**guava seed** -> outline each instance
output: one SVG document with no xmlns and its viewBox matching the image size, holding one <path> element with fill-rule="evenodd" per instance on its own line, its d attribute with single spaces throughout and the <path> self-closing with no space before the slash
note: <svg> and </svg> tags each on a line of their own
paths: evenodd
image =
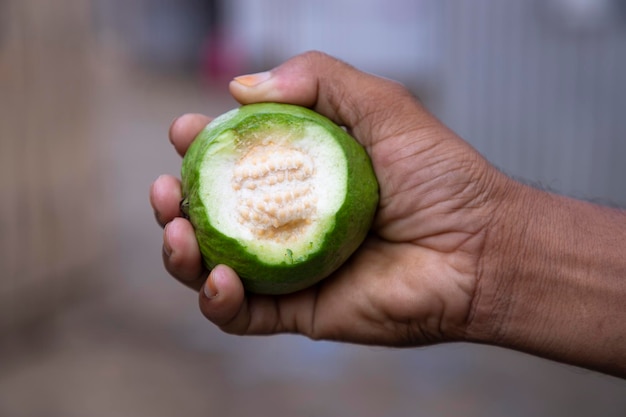
<svg viewBox="0 0 626 417">
<path fill-rule="evenodd" d="M 236 164 L 231 182 L 233 191 L 237 194 L 239 221 L 241 225 L 248 228 L 256 237 L 284 241 L 294 238 L 314 219 L 317 210 L 314 185 L 312 179 L 315 172 L 314 161 L 304 150 L 280 144 L 270 143 L 253 146 Z"/>
</svg>

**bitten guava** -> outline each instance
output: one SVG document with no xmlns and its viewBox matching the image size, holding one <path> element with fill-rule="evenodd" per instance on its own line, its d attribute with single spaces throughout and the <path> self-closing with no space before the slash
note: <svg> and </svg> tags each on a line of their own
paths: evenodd
<svg viewBox="0 0 626 417">
<path fill-rule="evenodd" d="M 292 105 L 272 103 L 261 103 L 242 106 L 215 119 L 195 138 L 183 160 L 182 171 L 183 210 L 193 225 L 205 265 L 210 269 L 224 263 L 237 271 L 247 291 L 268 294 L 286 294 L 306 288 L 325 278 L 342 265 L 361 244 L 369 231 L 378 203 L 378 184 L 369 158 L 363 147 L 343 129 L 325 117 L 309 109 Z"/>
</svg>

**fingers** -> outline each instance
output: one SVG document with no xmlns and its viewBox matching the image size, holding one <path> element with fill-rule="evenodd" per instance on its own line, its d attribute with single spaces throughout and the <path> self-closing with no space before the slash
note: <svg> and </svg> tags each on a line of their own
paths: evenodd
<svg viewBox="0 0 626 417">
<path fill-rule="evenodd" d="M 195 138 L 200 132 L 212 119 L 206 116 L 199 114 L 185 114 L 174 121 L 171 126 L 169 132 L 169 138 L 179 155 L 184 156 L 188 148 Z"/>
<path fill-rule="evenodd" d="M 175 218 L 180 216 L 180 202 L 182 198 L 180 181 L 175 177 L 167 175 L 161 175 L 152 185 L 150 191 L 150 202 L 155 214 L 157 222 L 163 227 Z"/>
<path fill-rule="evenodd" d="M 250 316 L 246 303 L 244 303 L 245 298 L 243 285 L 236 273 L 229 267 L 222 265 L 218 265 L 211 272 L 200 294 L 199 303 L 201 312 L 212 322 L 230 333 L 239 334 L 246 334 L 249 328 Z"/>
<path fill-rule="evenodd" d="M 242 282 L 232 269 L 222 264 L 213 269 L 201 292 L 199 302 L 201 310 L 205 317 L 218 326 L 225 332 L 242 335 L 262 335 L 282 333 L 286 332 L 314 336 L 311 321 L 312 316 L 315 312 L 315 304 L 317 300 L 317 288 L 313 288 L 293 294 L 278 296 L 272 296 L 252 294 L 246 294 Z"/>
<path fill-rule="evenodd" d="M 157 221 L 163 228 L 170 221 L 180 215 L 180 202 L 182 198 L 180 181 L 172 176 L 166 175 L 162 175 L 153 183 L 150 192 L 150 202 L 154 210 Z M 200 132 L 211 120 L 209 117 L 198 114 L 187 114 L 178 118 L 172 123 L 169 133 L 170 140 L 179 154 L 183 157 L 188 148 L 195 138 Z"/>
<path fill-rule="evenodd" d="M 200 252 L 193 228 L 190 222 L 180 217 L 180 202 L 182 198 L 181 183 L 177 178 L 169 175 L 161 175 L 152 185 L 150 189 L 150 203 L 153 208 L 157 222 L 164 228 L 163 237 L 163 261 L 165 268 L 171 275 L 184 284 L 196 290 L 201 288 L 207 271 L 203 266 Z M 209 117 L 197 114 L 188 114 L 180 117 L 172 123 L 169 133 L 170 140 L 179 154 L 183 156 L 194 139 L 211 120 Z"/>
<path fill-rule="evenodd" d="M 221 265 L 214 268 L 200 293 L 199 300 L 200 309 L 204 316 L 227 333 L 243 335 L 265 335 L 283 333 L 299 334 L 315 339 L 342 340 L 363 343 L 395 344 L 400 337 L 385 323 L 390 323 L 384 306 L 385 293 L 403 291 L 394 289 L 394 281 L 388 272 L 398 268 L 396 259 L 390 259 L 388 249 L 382 241 L 373 239 L 336 273 L 313 287 L 291 294 L 276 296 L 258 295 L 245 292 L 241 280 L 231 268 Z M 402 298 L 415 301 L 415 295 L 406 293 L 406 297 L 395 297 L 390 300 L 395 307 Z"/>
<path fill-rule="evenodd" d="M 180 217 L 179 203 L 181 199 L 180 181 L 172 176 L 164 175 L 156 180 L 151 187 L 150 198 L 158 223 L 164 227 L 163 238 L 163 261 L 165 268 L 171 275 L 184 284 L 196 290 L 200 289 L 206 276 L 206 272 L 203 266 L 200 252 L 193 228 L 190 222 Z"/>
<path fill-rule="evenodd" d="M 347 64 L 319 52 L 312 52 L 295 57 L 269 72 L 236 77 L 230 84 L 231 94 L 243 104 L 267 101 L 290 103 L 313 108 L 338 123 L 351 129 L 360 141 L 367 146 L 373 138 L 382 138 L 380 125 L 389 125 L 391 120 L 396 129 L 401 129 L 403 124 L 415 122 L 415 108 L 426 117 L 426 113 L 412 95 L 398 83 L 361 72 Z M 401 116 L 411 114 L 407 121 Z"/>
<path fill-rule="evenodd" d="M 165 226 L 163 237 L 163 260 L 165 268 L 170 274 L 184 284 L 194 289 L 199 290 L 204 282 L 206 272 L 203 266 L 199 247 L 191 223 L 185 219 L 181 218 L 175 218 Z"/>
</svg>

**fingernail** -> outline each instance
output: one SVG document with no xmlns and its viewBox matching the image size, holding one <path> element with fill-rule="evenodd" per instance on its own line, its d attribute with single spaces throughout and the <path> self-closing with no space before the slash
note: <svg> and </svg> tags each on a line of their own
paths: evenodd
<svg viewBox="0 0 626 417">
<path fill-rule="evenodd" d="M 246 87 L 254 87 L 270 79 L 271 77 L 271 71 L 259 72 L 261 73 L 250 74 L 239 76 L 234 78 L 234 82 L 235 81 L 242 85 Z"/>
<path fill-rule="evenodd" d="M 203 288 L 204 295 L 209 299 L 213 299 L 217 296 L 218 292 L 217 288 L 215 284 L 215 268 L 209 275 L 209 276 Z"/>
<path fill-rule="evenodd" d="M 168 231 L 169 224 L 170 223 L 166 224 L 164 228 L 163 251 L 165 255 L 169 258 L 171 256 L 172 250 L 172 249 L 169 242 Z"/>
</svg>

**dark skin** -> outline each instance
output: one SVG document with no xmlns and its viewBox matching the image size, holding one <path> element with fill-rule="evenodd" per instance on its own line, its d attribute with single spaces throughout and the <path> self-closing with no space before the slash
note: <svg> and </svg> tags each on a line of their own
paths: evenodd
<svg viewBox="0 0 626 417">
<path fill-rule="evenodd" d="M 403 86 L 359 71 L 324 54 L 314 52 L 295 57 L 271 71 L 236 78 L 230 85 L 231 94 L 242 104 L 266 101 L 290 103 L 310 107 L 345 127 L 368 151 L 380 184 L 380 202 L 372 231 L 364 244 L 344 266 L 316 286 L 288 296 L 260 296 L 246 293 L 235 271 L 224 265 L 205 271 L 191 224 L 181 216 L 178 205 L 181 198 L 180 181 L 172 176 L 160 176 L 151 188 L 151 202 L 159 222 L 164 228 L 164 264 L 169 273 L 189 287 L 199 290 L 201 313 L 227 333 L 240 334 L 298 333 L 311 338 L 390 346 L 414 346 L 451 341 L 466 341 L 493 344 L 625 377 L 626 373 L 626 216 L 623 212 L 553 195 L 526 186 L 502 174 L 469 145 L 430 114 Z M 192 113 L 173 122 L 169 138 L 182 157 L 195 136 L 212 119 Z"/>
</svg>

